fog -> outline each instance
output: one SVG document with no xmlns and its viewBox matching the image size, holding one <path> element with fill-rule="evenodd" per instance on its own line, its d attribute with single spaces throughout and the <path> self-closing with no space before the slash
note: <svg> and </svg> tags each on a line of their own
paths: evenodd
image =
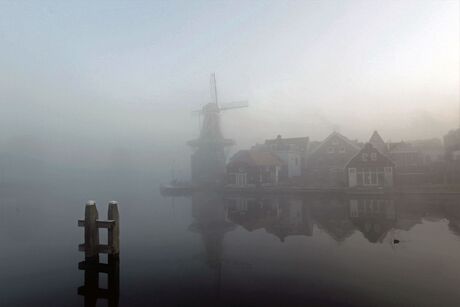
<svg viewBox="0 0 460 307">
<path fill-rule="evenodd" d="M 108 168 L 130 159 L 136 168 L 178 163 L 186 174 L 190 151 L 184 143 L 198 135 L 198 118 L 190 113 L 209 102 L 209 73 L 216 72 L 220 101 L 249 100 L 249 108 L 224 113 L 222 123 L 225 135 L 237 140 L 232 152 L 280 134 L 284 136 L 308 136 L 314 140 L 322 140 L 335 129 L 353 139 L 366 140 L 376 128 L 386 140 L 414 139 L 439 137 L 458 125 L 459 93 L 459 1 L 407 1 L 381 2 L 359 1 L 253 1 L 250 6 L 244 1 L 109 2 L 53 1 L 26 2 L 2 1 L 0 7 L 0 96 L 2 110 L 0 117 L 0 136 L 2 151 L 23 152 L 52 163 L 93 168 Z"/>
<path fill-rule="evenodd" d="M 341 1 L 257 1 L 16 1 L 0 0 L 0 306 L 95 306 L 106 298 L 109 306 L 455 306 L 459 305 L 460 172 L 460 4 L 459 0 Z M 241 107 L 224 110 L 228 102 Z"/>
</svg>

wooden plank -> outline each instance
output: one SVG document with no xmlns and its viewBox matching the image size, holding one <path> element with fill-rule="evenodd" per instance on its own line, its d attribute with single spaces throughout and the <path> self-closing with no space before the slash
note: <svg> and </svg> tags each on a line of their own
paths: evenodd
<svg viewBox="0 0 460 307">
<path fill-rule="evenodd" d="M 103 299 L 107 299 L 114 295 L 113 291 L 108 290 L 108 289 L 95 288 L 84 286 L 82 286 L 78 288 L 78 295 L 86 296 L 89 295 L 93 297 L 95 297 Z"/>
<path fill-rule="evenodd" d="M 113 228 L 115 225 L 116 221 L 114 220 L 97 220 L 96 223 L 96 227 L 99 228 Z M 85 221 L 83 220 L 78 220 L 78 226 L 81 227 L 85 227 Z"/>
<path fill-rule="evenodd" d="M 115 267 L 112 265 L 104 263 L 96 263 L 88 261 L 83 261 L 78 263 L 78 269 L 80 270 L 97 272 L 102 273 L 107 273 L 107 274 L 111 273 L 115 271 Z"/>
<path fill-rule="evenodd" d="M 108 245 L 99 244 L 96 248 L 97 249 L 97 253 L 109 254 L 113 252 L 113 248 Z M 83 244 L 79 244 L 78 249 L 82 252 L 86 252 L 86 246 L 83 242 Z"/>
<path fill-rule="evenodd" d="M 97 228 L 107 228 L 109 229 L 115 227 L 116 222 L 114 221 L 116 220 L 110 220 L 102 221 L 104 220 L 100 220 L 96 221 Z"/>
</svg>

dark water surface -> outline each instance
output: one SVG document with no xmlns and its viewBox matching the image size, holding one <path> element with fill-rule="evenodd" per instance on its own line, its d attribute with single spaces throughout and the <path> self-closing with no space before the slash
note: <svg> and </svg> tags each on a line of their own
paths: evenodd
<svg viewBox="0 0 460 307">
<path fill-rule="evenodd" d="M 78 269 L 78 264 L 85 256 L 77 250 L 77 245 L 83 242 L 83 229 L 77 227 L 77 219 L 83 217 L 85 200 L 97 200 L 100 217 L 105 217 L 108 201 L 114 199 L 120 201 L 121 231 L 120 278 L 119 306 L 206 306 L 455 306 L 460 306 L 460 199 L 451 196 L 375 198 L 353 198 L 336 195 L 296 196 L 226 196 L 209 193 L 197 193 L 191 197 L 167 198 L 160 195 L 158 187 L 161 180 L 147 176 L 110 173 L 98 174 L 87 173 L 68 177 L 49 179 L 45 182 L 5 183 L 0 186 L 0 306 L 84 306 L 84 297 L 76 292 L 84 283 L 84 272 Z M 107 288 L 107 278 L 101 273 L 100 288 Z M 107 300 L 100 299 L 97 306 L 107 306 Z M 106 237 L 101 229 L 101 239 Z"/>
</svg>

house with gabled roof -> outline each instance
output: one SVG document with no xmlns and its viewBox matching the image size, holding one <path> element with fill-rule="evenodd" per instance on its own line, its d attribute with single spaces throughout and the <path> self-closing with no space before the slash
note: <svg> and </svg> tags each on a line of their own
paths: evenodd
<svg viewBox="0 0 460 307">
<path fill-rule="evenodd" d="M 265 149 L 275 154 L 282 160 L 284 164 L 281 170 L 281 179 L 288 179 L 302 176 L 303 172 L 306 167 L 307 150 L 309 141 L 309 137 L 283 138 L 279 135 L 274 139 L 269 139 L 265 141 L 264 145 L 262 145 Z"/>
<path fill-rule="evenodd" d="M 402 141 L 397 143 L 390 143 L 390 155 L 391 159 L 395 162 L 398 169 L 402 171 L 416 171 L 421 169 L 424 164 L 422 152 L 412 144 L 408 142 Z"/>
<path fill-rule="evenodd" d="M 279 181 L 279 176 L 280 170 L 283 164 L 282 160 L 274 154 L 268 151 L 259 149 L 253 149 L 249 150 L 240 150 L 232 157 L 227 165 L 227 184 L 235 186 L 252 186 L 254 187 L 258 186 L 277 185 Z"/>
<path fill-rule="evenodd" d="M 394 162 L 388 157 L 375 148 L 371 143 L 368 143 L 346 164 L 345 171 L 348 177 L 347 183 L 349 188 L 360 187 L 392 187 L 394 183 Z"/>
<path fill-rule="evenodd" d="M 412 144 L 408 142 L 402 141 L 397 143 L 390 143 L 389 146 L 390 156 L 391 160 L 395 162 L 396 180 L 399 185 L 406 185 L 419 184 L 424 182 L 425 178 L 425 165 L 423 155 L 421 151 Z"/>
<path fill-rule="evenodd" d="M 350 159 L 356 155 L 361 149 L 359 145 L 355 142 L 350 140 L 338 132 L 333 132 L 312 151 L 308 154 L 306 176 L 308 185 L 313 186 L 330 187 L 345 186 L 346 182 L 346 177 L 344 171 L 346 165 Z"/>
</svg>

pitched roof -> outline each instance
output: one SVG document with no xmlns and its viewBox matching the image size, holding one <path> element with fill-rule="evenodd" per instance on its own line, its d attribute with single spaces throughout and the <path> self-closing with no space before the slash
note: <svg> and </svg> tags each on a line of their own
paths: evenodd
<svg viewBox="0 0 460 307">
<path fill-rule="evenodd" d="M 388 149 L 386 144 L 377 131 L 374 131 L 370 139 L 369 138 L 369 143 L 373 145 L 378 151 L 384 154 L 386 154 L 388 153 Z"/>
<path fill-rule="evenodd" d="M 316 148 L 322 143 L 319 141 L 310 141 L 308 145 L 307 152 L 310 154 L 316 150 Z"/>
<path fill-rule="evenodd" d="M 337 137 L 341 139 L 348 144 L 358 150 L 362 149 L 355 143 L 344 136 L 338 132 L 334 131 L 314 149 L 312 150 L 311 154 L 312 154 L 316 153 L 319 149 L 329 142 L 332 138 L 336 136 Z"/>
<path fill-rule="evenodd" d="M 278 144 L 283 146 L 284 145 L 295 145 L 307 147 L 309 141 L 309 137 L 304 137 L 286 138 L 282 138 L 281 135 L 278 135 L 277 138 L 273 139 L 268 139 L 265 141 L 265 145 L 276 145 Z"/>
<path fill-rule="evenodd" d="M 346 167 L 359 167 L 374 166 L 372 167 L 379 166 L 381 167 L 386 166 L 394 166 L 394 162 L 386 155 L 376 148 L 370 143 L 366 143 L 362 149 L 346 164 Z M 376 160 L 374 161 L 369 158 L 369 160 L 365 161 L 362 160 L 362 153 L 370 153 L 374 152 L 378 155 Z"/>
<path fill-rule="evenodd" d="M 234 155 L 231 159 L 231 162 L 237 162 L 235 161 L 245 162 L 251 165 L 262 166 L 280 166 L 284 163 L 277 156 L 269 152 L 264 150 L 253 149 L 251 150 L 241 150 Z"/>
</svg>

